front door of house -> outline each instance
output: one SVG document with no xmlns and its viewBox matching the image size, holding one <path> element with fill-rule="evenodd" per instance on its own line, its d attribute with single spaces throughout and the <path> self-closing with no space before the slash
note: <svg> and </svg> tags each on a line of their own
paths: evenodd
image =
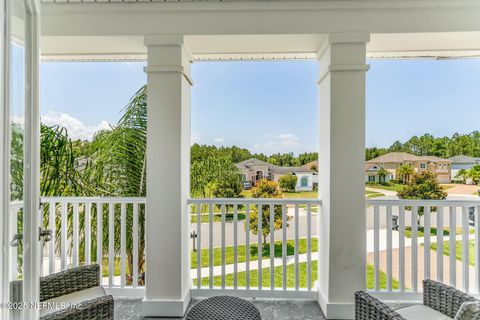
<svg viewBox="0 0 480 320">
<path fill-rule="evenodd" d="M 2 248 L 0 255 L 1 260 L 0 273 L 1 286 L 0 295 L 2 306 L 0 313 L 0 319 L 37 319 L 39 314 L 38 298 L 39 294 L 40 254 L 41 243 L 39 237 L 40 216 L 39 211 L 39 133 L 38 82 L 39 53 L 38 46 L 39 36 L 37 19 L 39 6 L 38 0 L 7 0 L 2 2 L 0 10 L 1 29 L 1 73 L 2 77 L 0 81 L 1 117 L 2 168 L 1 173 L 1 202 L 2 208 L 0 221 Z"/>
</svg>

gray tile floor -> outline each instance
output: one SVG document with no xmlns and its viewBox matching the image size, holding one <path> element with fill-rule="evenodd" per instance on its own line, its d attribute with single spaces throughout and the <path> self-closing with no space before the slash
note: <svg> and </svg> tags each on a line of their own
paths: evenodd
<svg viewBox="0 0 480 320">
<path fill-rule="evenodd" d="M 251 300 L 257 307 L 261 314 L 263 320 L 326 320 L 316 301 L 292 300 L 288 301 L 284 300 L 270 300 L 259 299 L 255 300 Z M 115 320 L 131 320 L 144 319 L 141 316 L 141 299 L 133 298 L 119 298 L 115 300 Z M 197 302 L 193 300 L 190 307 Z M 182 319 L 174 318 L 178 320 Z"/>
</svg>

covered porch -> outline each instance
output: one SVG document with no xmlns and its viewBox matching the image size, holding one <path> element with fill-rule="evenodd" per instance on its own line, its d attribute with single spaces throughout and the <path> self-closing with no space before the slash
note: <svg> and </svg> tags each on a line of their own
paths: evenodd
<svg viewBox="0 0 480 320">
<path fill-rule="evenodd" d="M 76 198 L 46 197 L 41 200 L 45 207 L 44 227 L 53 229 L 55 234 L 67 235 L 67 219 L 73 222 L 71 236 L 62 236 L 58 251 L 53 240 L 43 249 L 43 275 L 83 264 L 101 263 L 103 277 L 102 285 L 117 298 L 117 315 L 132 307 L 136 317 L 183 317 L 191 304 L 199 299 L 215 295 L 231 295 L 252 299 L 267 319 L 354 319 L 354 291 L 368 290 L 384 300 L 396 303 L 410 303 L 421 300 L 421 279 L 433 278 L 474 294 L 480 294 L 480 224 L 470 225 L 470 212 L 479 220 L 480 202 L 471 200 L 422 201 L 388 200 L 365 200 L 365 95 L 367 59 L 480 57 L 480 5 L 473 1 L 304 1 L 158 1 L 66 2 L 43 0 L 41 8 L 41 56 L 45 61 L 147 61 L 148 115 L 147 148 L 147 198 Z M 318 62 L 319 158 L 318 199 L 199 199 L 190 197 L 190 93 L 195 81 L 190 74 L 190 66 L 197 61 L 240 60 L 274 60 L 278 59 L 314 59 Z M 270 227 L 268 253 L 262 248 L 263 237 L 252 233 L 249 213 L 255 207 L 260 214 L 267 208 Z M 102 236 L 103 227 L 93 231 L 91 221 L 108 221 L 109 238 Z M 276 209 L 281 211 L 284 228 L 276 231 L 272 228 Z M 96 236 L 97 255 L 81 253 L 80 243 L 85 242 L 85 252 L 91 252 L 92 234 Z M 416 233 L 419 211 L 428 213 L 423 217 L 424 234 Z M 460 263 L 452 252 L 459 242 L 463 250 Z M 399 216 L 399 229 L 393 231 L 392 216 Z M 145 259 L 145 276 L 138 269 L 140 259 Z M 474 262 L 469 255 L 470 239 L 475 249 Z M 444 256 L 445 240 L 449 240 L 450 256 Z M 116 248 L 113 236 L 120 233 L 120 247 Z M 145 228 L 145 240 L 139 237 L 139 228 Z M 436 228 L 437 235 L 432 238 L 430 228 Z M 234 213 L 227 221 L 227 210 Z"/>
</svg>

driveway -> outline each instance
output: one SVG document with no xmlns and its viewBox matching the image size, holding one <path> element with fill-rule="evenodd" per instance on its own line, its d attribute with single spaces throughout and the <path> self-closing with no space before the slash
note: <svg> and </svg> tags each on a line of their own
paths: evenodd
<svg viewBox="0 0 480 320">
<path fill-rule="evenodd" d="M 448 184 L 449 188 L 447 190 L 448 195 L 451 196 L 473 196 L 475 192 L 475 195 L 478 195 L 477 191 L 479 190 L 480 186 L 474 185 L 454 184 Z"/>
</svg>

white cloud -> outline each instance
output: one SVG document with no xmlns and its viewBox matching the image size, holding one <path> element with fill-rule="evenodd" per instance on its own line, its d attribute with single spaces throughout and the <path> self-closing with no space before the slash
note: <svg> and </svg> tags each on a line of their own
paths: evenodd
<svg viewBox="0 0 480 320">
<path fill-rule="evenodd" d="M 267 135 L 268 140 L 264 143 L 255 143 L 253 146 L 253 151 L 255 152 L 267 154 L 280 153 L 285 153 L 292 152 L 296 154 L 307 152 L 311 152 L 316 151 L 314 147 L 310 145 L 302 144 L 300 139 L 297 135 L 290 133 L 282 133 L 280 134 L 273 134 Z"/>
<path fill-rule="evenodd" d="M 104 130 L 110 130 L 111 128 L 108 122 L 102 121 L 96 126 L 89 126 L 85 124 L 80 120 L 68 114 L 64 113 L 58 113 L 50 110 L 47 114 L 41 117 L 41 122 L 48 126 L 60 125 L 66 128 L 70 137 L 75 140 L 77 139 L 86 140 L 92 140 L 94 135 L 97 131 Z"/>
<path fill-rule="evenodd" d="M 225 139 L 224 138 L 216 137 L 218 138 L 214 138 L 214 143 L 217 144 L 223 144 L 225 143 Z"/>
<path fill-rule="evenodd" d="M 200 136 L 198 134 L 194 133 L 192 133 L 191 136 L 191 143 L 192 145 L 196 143 L 200 144 L 202 140 Z"/>
</svg>

